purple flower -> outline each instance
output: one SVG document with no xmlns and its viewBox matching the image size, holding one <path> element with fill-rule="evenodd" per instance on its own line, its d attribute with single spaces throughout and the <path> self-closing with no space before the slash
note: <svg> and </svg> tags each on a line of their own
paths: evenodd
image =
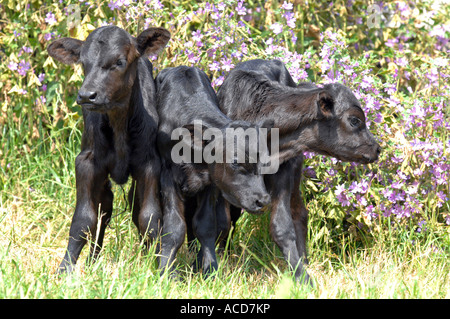
<svg viewBox="0 0 450 319">
<path fill-rule="evenodd" d="M 401 58 L 397 58 L 395 61 L 396 64 L 402 67 L 406 67 L 404 66 L 408 65 L 408 60 L 404 57 L 399 57 Z"/>
<path fill-rule="evenodd" d="M 335 190 L 334 192 L 338 201 L 340 202 L 342 206 L 350 206 L 350 202 L 348 197 L 346 196 L 345 191 L 346 193 L 345 185 L 338 185 Z"/>
<path fill-rule="evenodd" d="M 287 24 L 290 28 L 295 28 L 296 24 L 296 19 L 293 12 L 289 11 L 283 14 L 283 16 L 286 20 Z"/>
<path fill-rule="evenodd" d="M 38 80 L 42 83 L 44 81 L 45 77 L 45 73 L 40 73 L 38 76 Z"/>
<path fill-rule="evenodd" d="M 376 123 L 382 123 L 382 122 L 384 118 L 382 114 L 380 113 L 376 113 L 375 116 L 376 117 L 372 120 Z"/>
<path fill-rule="evenodd" d="M 194 31 L 192 34 L 192 39 L 195 41 L 201 41 L 201 40 L 203 37 L 203 35 L 200 30 L 196 30 L 198 31 Z"/>
<path fill-rule="evenodd" d="M 48 12 L 46 15 L 45 22 L 49 24 L 49 25 L 53 25 L 57 23 L 56 17 L 55 16 L 52 12 Z"/>
<path fill-rule="evenodd" d="M 108 6 L 110 9 L 111 10 L 120 9 L 121 6 L 120 1 L 110 1 L 108 4 Z"/>
<path fill-rule="evenodd" d="M 310 167 L 312 166 L 308 166 L 303 169 L 303 171 L 304 175 L 310 178 L 317 178 L 316 172 L 315 172 L 314 168 Z"/>
<path fill-rule="evenodd" d="M 217 9 L 220 11 L 224 11 L 226 7 L 226 4 L 223 2 L 221 2 L 217 5 Z"/>
<path fill-rule="evenodd" d="M 221 61 L 222 65 L 222 69 L 228 72 L 229 71 L 233 68 L 234 68 L 234 64 L 232 63 L 231 59 L 222 58 Z"/>
<path fill-rule="evenodd" d="M 30 63 L 24 60 L 19 61 L 18 70 L 19 75 L 24 76 L 25 76 L 27 72 L 30 68 Z"/>
<path fill-rule="evenodd" d="M 215 61 L 214 61 L 210 64 L 209 65 L 209 69 L 214 72 L 214 71 L 218 71 L 220 70 L 220 66 L 219 62 Z"/>
<path fill-rule="evenodd" d="M 356 201 L 357 202 L 363 206 L 367 206 L 368 203 L 366 198 L 365 197 L 360 195 L 356 195 L 355 197 Z"/>
<path fill-rule="evenodd" d="M 395 189 L 402 189 L 404 187 L 404 183 L 403 182 L 395 181 L 395 182 L 391 184 L 391 187 Z"/>
<path fill-rule="evenodd" d="M 198 57 L 194 54 L 195 53 L 188 50 L 186 50 L 187 52 L 188 62 L 192 64 L 192 65 L 196 64 L 200 61 L 200 57 Z"/>
<path fill-rule="evenodd" d="M 227 43 L 230 44 L 234 43 L 234 41 L 233 37 L 232 37 L 228 35 L 226 35 L 225 38 L 224 38 Z"/>
<path fill-rule="evenodd" d="M 23 45 L 22 50 L 27 53 L 32 53 L 33 51 L 31 47 L 28 47 L 24 46 Z"/>
<path fill-rule="evenodd" d="M 219 76 L 218 78 L 213 80 L 212 82 L 212 86 L 216 88 L 220 86 L 222 84 L 224 80 L 224 76 Z"/>
<path fill-rule="evenodd" d="M 378 214 L 373 205 L 367 205 L 365 213 L 369 219 L 370 220 L 374 219 L 378 217 Z"/>
<path fill-rule="evenodd" d="M 19 58 L 24 52 L 27 53 L 31 53 L 33 52 L 32 48 L 24 46 L 19 50 L 18 55 Z"/>
<path fill-rule="evenodd" d="M 244 43 L 242 43 L 241 48 L 241 50 L 240 50 L 243 55 L 246 55 L 248 52 L 248 48 L 246 44 Z"/>
<path fill-rule="evenodd" d="M 9 65 L 8 63 L 8 68 L 12 71 L 16 71 L 18 68 L 18 63 L 14 62 L 15 61 L 10 61 Z"/>
<path fill-rule="evenodd" d="M 44 34 L 44 39 L 47 41 L 51 40 L 54 35 L 54 34 L 55 33 L 52 32 Z"/>
<path fill-rule="evenodd" d="M 390 189 L 385 189 L 381 191 L 381 192 L 387 200 L 388 200 L 393 203 L 396 201 L 396 196 L 395 192 Z"/>
<path fill-rule="evenodd" d="M 293 8 L 293 4 L 288 2 L 284 1 L 281 7 L 282 9 L 287 10 L 292 10 Z"/>
<path fill-rule="evenodd" d="M 421 232 L 424 225 L 426 225 L 426 221 L 424 220 L 420 220 L 422 221 L 419 221 L 417 230 L 416 231 L 420 233 Z M 427 228 L 425 226 L 423 230 L 426 231 Z"/>
<path fill-rule="evenodd" d="M 364 76 L 362 81 L 361 83 L 361 87 L 365 89 L 366 89 L 372 86 L 374 81 L 373 77 L 369 76 Z"/>
<path fill-rule="evenodd" d="M 238 15 L 242 15 L 242 16 L 246 15 L 247 11 L 244 5 L 243 6 L 243 1 L 242 1 L 238 2 L 238 3 L 236 7 L 236 10 L 238 14 Z"/>
<path fill-rule="evenodd" d="M 44 104 L 46 103 L 46 99 L 45 96 L 40 96 L 40 97 L 36 99 L 35 103 L 36 105 L 40 104 Z"/>
<path fill-rule="evenodd" d="M 341 195 L 337 197 L 342 206 L 350 206 L 350 202 L 346 195 L 345 194 L 341 194 Z"/>
<path fill-rule="evenodd" d="M 161 10 L 165 7 L 164 6 L 159 0 L 154 0 L 150 2 L 153 2 L 153 8 L 156 10 Z"/>
<path fill-rule="evenodd" d="M 386 46 L 393 48 L 396 45 L 394 44 L 398 44 L 399 40 L 398 42 L 398 39 L 395 38 L 393 39 L 388 39 L 385 43 Z"/>
<path fill-rule="evenodd" d="M 362 183 L 359 183 L 355 181 L 350 185 L 349 190 L 353 193 L 365 193 L 366 189 L 367 190 L 363 185 Z"/>
<path fill-rule="evenodd" d="M 442 207 L 442 203 L 448 200 L 448 198 L 443 191 L 440 191 L 436 194 L 439 200 L 439 202 L 437 204 L 438 207 Z"/>
<path fill-rule="evenodd" d="M 283 30 L 283 26 L 279 23 L 275 23 L 271 25 L 270 28 L 275 34 L 280 34 Z"/>
</svg>

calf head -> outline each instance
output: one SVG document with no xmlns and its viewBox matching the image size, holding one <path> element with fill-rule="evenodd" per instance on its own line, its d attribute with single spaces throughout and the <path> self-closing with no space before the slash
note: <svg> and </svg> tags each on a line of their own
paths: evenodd
<svg viewBox="0 0 450 319">
<path fill-rule="evenodd" d="M 184 126 L 190 131 L 193 141 L 191 145 L 193 152 L 202 152 L 202 164 L 196 166 L 194 170 L 189 170 L 188 179 L 189 188 L 193 189 L 198 188 L 201 181 L 205 182 L 205 176 L 220 189 L 224 198 L 233 205 L 243 208 L 252 213 L 262 213 L 270 203 L 271 198 L 266 189 L 263 176 L 260 172 L 260 153 L 259 140 L 260 128 L 270 129 L 273 125 L 273 120 L 267 120 L 255 125 L 242 121 L 233 121 L 221 128 L 209 128 L 201 126 L 202 134 L 194 133 L 195 126 L 191 125 Z M 196 141 L 196 136 L 203 136 L 202 141 Z"/>
<path fill-rule="evenodd" d="M 317 117 L 310 134 L 312 135 L 307 145 L 311 150 L 324 155 L 329 155 L 343 161 L 359 162 L 364 164 L 371 163 L 377 160 L 381 150 L 379 145 L 367 127 L 365 115 L 359 102 L 350 89 L 341 84 L 335 83 L 326 85 L 316 95 L 313 107 L 317 109 Z"/>
<path fill-rule="evenodd" d="M 165 28 L 150 28 L 145 30 L 136 39 L 121 28 L 114 26 L 105 26 L 95 30 L 83 41 L 71 38 L 61 38 L 51 43 L 48 48 L 49 55 L 61 62 L 67 64 L 81 63 L 84 69 L 85 78 L 77 97 L 77 103 L 87 109 L 100 112 L 106 112 L 117 109 L 123 109 L 128 107 L 132 88 L 136 77 L 137 69 L 137 59 L 142 56 L 147 56 L 151 54 L 156 54 L 166 45 L 170 38 L 170 34 Z"/>
</svg>

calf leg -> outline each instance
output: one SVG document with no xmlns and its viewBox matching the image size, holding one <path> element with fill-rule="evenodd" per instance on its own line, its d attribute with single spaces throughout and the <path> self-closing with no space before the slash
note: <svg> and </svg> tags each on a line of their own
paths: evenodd
<svg viewBox="0 0 450 319">
<path fill-rule="evenodd" d="M 294 165 L 293 172 L 292 172 L 294 177 L 293 181 L 293 185 L 291 197 L 291 212 L 296 234 L 296 242 L 298 251 L 301 258 L 303 258 L 304 262 L 308 264 L 307 255 L 306 245 L 307 237 L 307 233 L 308 211 L 304 205 L 301 195 L 300 187 L 303 159 L 303 155 L 297 159 Z"/>
<path fill-rule="evenodd" d="M 307 231 L 308 215 L 308 211 L 304 205 L 300 193 L 296 191 L 297 195 L 291 197 L 291 203 L 292 217 L 294 224 L 296 235 L 296 241 L 297 247 L 299 254 L 304 260 L 307 265 L 308 262 L 306 245 L 307 239 Z"/>
<path fill-rule="evenodd" d="M 196 269 L 201 264 L 203 268 L 203 272 L 205 275 L 209 275 L 218 268 L 215 251 L 215 245 L 217 233 L 216 228 L 216 217 L 215 206 L 218 194 L 219 191 L 213 187 L 209 187 L 197 195 L 198 205 L 193 220 L 193 230 L 195 235 L 199 240 L 201 246 L 199 254 L 197 256 Z"/>
<path fill-rule="evenodd" d="M 290 207 L 293 182 L 290 168 L 292 166 L 286 165 L 281 167 L 278 173 L 274 175 L 268 175 L 265 179 L 267 187 L 271 194 L 272 198 L 272 205 L 270 225 L 270 230 L 272 238 L 282 251 L 284 257 L 288 263 L 289 267 L 295 272 L 295 278 L 305 283 L 310 281 L 308 274 L 304 268 L 303 259 L 299 253 L 297 246 L 297 236 L 295 227 L 291 212 L 291 207 Z M 283 187 L 279 188 L 280 183 Z"/>
<path fill-rule="evenodd" d="M 98 212 L 106 214 L 102 219 L 101 228 L 98 237 L 98 242 L 91 249 L 91 256 L 95 258 L 100 250 L 107 221 L 110 218 L 112 210 L 112 195 L 106 173 L 98 170 L 94 165 L 93 153 L 90 151 L 83 151 L 76 157 L 76 189 L 77 197 L 75 210 L 70 228 L 68 246 L 64 257 L 59 267 L 59 273 L 72 272 L 83 247 L 86 243 L 88 237 L 95 238 L 97 228 Z"/>
<path fill-rule="evenodd" d="M 155 240 L 160 233 L 162 213 L 161 210 L 159 184 L 159 177 L 157 174 L 153 174 L 142 172 L 142 174 L 137 174 L 137 177 L 133 183 L 133 187 L 130 191 L 129 198 L 134 194 L 133 211 L 133 221 L 138 229 L 141 238 L 144 242 L 146 249 L 148 249 L 151 242 Z"/>
<path fill-rule="evenodd" d="M 305 283 L 309 281 L 309 277 L 303 266 L 303 260 L 301 257 L 297 248 L 295 227 L 290 213 L 289 204 L 289 197 L 285 198 L 279 198 L 272 202 L 272 207 L 270 229 L 272 237 L 281 250 L 291 269 L 295 271 L 295 278 Z"/>
<path fill-rule="evenodd" d="M 216 223 L 217 239 L 218 247 L 221 253 L 225 250 L 227 241 L 231 234 L 232 229 L 231 228 L 231 221 L 232 223 L 230 212 L 231 206 L 223 197 L 219 192 L 215 210 L 216 214 Z"/>
<path fill-rule="evenodd" d="M 167 268 L 173 269 L 173 264 L 177 252 L 185 239 L 186 229 L 186 224 L 184 218 L 184 206 L 183 199 L 177 191 L 172 178 L 170 169 L 163 168 L 161 172 L 161 189 L 163 204 L 163 223 L 161 241 L 161 246 L 159 262 L 159 268 L 162 274 Z"/>
<path fill-rule="evenodd" d="M 95 262 L 98 258 L 98 256 L 103 246 L 103 241 L 106 228 L 110 220 L 112 214 L 113 206 L 113 194 L 111 190 L 111 185 L 109 181 L 107 181 L 104 186 L 100 194 L 99 209 L 101 208 L 100 227 L 95 235 L 97 237 L 92 241 L 90 249 L 90 256 L 87 262 Z"/>
<path fill-rule="evenodd" d="M 193 229 L 193 219 L 195 214 L 197 210 L 197 199 L 194 195 L 194 197 L 190 197 L 185 199 L 185 217 L 187 233 L 187 241 L 188 247 L 190 252 L 194 252 L 195 245 L 194 245 L 196 237 L 195 236 Z"/>
<path fill-rule="evenodd" d="M 224 196 L 219 195 L 216 207 L 217 238 L 219 248 L 222 253 L 224 251 L 228 240 L 232 238 L 237 220 L 240 218 L 242 209 L 239 207 L 234 206 L 227 202 L 223 197 Z"/>
<path fill-rule="evenodd" d="M 130 189 L 128 193 L 128 202 L 130 206 L 130 208 L 132 212 L 132 220 L 135 225 L 137 227 L 140 237 L 140 241 L 144 240 L 141 235 L 139 224 L 139 213 L 141 209 L 139 196 L 136 187 L 136 180 L 134 179 L 133 178 L 132 183 Z"/>
</svg>

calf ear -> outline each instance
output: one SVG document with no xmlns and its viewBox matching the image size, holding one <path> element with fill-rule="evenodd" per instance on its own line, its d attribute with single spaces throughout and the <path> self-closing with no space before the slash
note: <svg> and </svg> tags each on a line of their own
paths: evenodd
<svg viewBox="0 0 450 319">
<path fill-rule="evenodd" d="M 334 102 L 335 104 L 333 97 L 326 91 L 322 91 L 318 96 L 318 102 L 319 113 L 323 115 L 326 119 L 327 118 L 331 117 L 334 112 Z"/>
<path fill-rule="evenodd" d="M 84 42 L 73 38 L 62 38 L 53 42 L 48 46 L 47 50 L 50 56 L 61 62 L 65 64 L 73 64 L 79 62 L 81 48 Z"/>
<path fill-rule="evenodd" d="M 150 28 L 143 31 L 136 39 L 138 52 L 142 55 L 141 56 L 153 54 L 157 54 L 165 47 L 169 40 L 171 35 L 169 31 L 163 28 Z"/>
</svg>

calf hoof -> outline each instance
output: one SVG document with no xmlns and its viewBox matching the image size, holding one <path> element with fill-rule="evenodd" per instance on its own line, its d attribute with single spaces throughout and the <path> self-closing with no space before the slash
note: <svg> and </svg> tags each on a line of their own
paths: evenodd
<svg viewBox="0 0 450 319">
<path fill-rule="evenodd" d="M 201 268 L 201 264 L 197 261 L 194 261 L 191 266 L 192 270 L 193 273 L 197 273 L 200 272 Z"/>
<path fill-rule="evenodd" d="M 305 270 L 299 274 L 296 274 L 295 278 L 297 282 L 303 285 L 308 285 L 312 288 L 314 287 L 312 279 Z"/>
<path fill-rule="evenodd" d="M 75 265 L 71 264 L 62 263 L 55 272 L 56 275 L 72 274 L 73 273 L 75 269 Z"/>
<path fill-rule="evenodd" d="M 179 281 L 181 280 L 181 276 L 179 272 L 180 271 L 174 270 L 169 270 L 165 269 L 160 271 L 160 277 L 168 276 L 166 277 L 170 280 Z"/>
<path fill-rule="evenodd" d="M 216 273 L 218 269 L 218 268 L 217 264 L 210 264 L 209 266 L 205 267 L 203 271 L 203 275 L 204 279 L 215 278 Z"/>
</svg>

